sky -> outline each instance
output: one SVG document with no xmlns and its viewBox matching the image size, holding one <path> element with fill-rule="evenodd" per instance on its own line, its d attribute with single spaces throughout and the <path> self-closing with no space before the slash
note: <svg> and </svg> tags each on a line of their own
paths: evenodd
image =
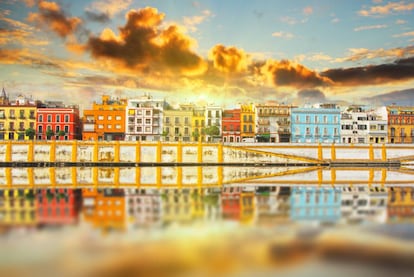
<svg viewBox="0 0 414 277">
<path fill-rule="evenodd" d="M 0 5 L 0 80 L 11 98 L 22 95 L 41 100 L 56 100 L 89 108 L 94 100 L 99 102 L 103 94 L 129 98 L 149 94 L 156 98 L 164 98 L 173 105 L 179 103 L 213 104 L 227 106 L 243 103 L 263 103 L 267 101 L 300 105 L 307 103 L 330 102 L 341 104 L 361 104 L 377 106 L 395 103 L 399 105 L 414 105 L 414 1 L 356 0 L 319 0 L 309 1 L 261 0 L 257 1 L 227 0 L 188 1 L 184 0 L 119 0 L 73 1 L 1 0 Z"/>
</svg>

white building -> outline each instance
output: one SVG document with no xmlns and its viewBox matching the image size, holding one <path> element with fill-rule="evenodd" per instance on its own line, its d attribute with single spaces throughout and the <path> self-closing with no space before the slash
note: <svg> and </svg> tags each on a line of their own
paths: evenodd
<svg viewBox="0 0 414 277">
<path fill-rule="evenodd" d="M 205 129 L 215 126 L 219 128 L 219 133 L 216 137 L 221 137 L 222 133 L 222 117 L 223 109 L 219 106 L 214 106 L 210 105 L 205 107 Z M 206 141 L 214 141 L 215 137 L 210 136 L 206 133 Z"/>
<path fill-rule="evenodd" d="M 351 106 L 345 111 L 341 113 L 341 142 L 346 144 L 355 143 L 387 143 L 387 119 L 380 112 L 372 110 L 366 111 L 363 107 L 359 106 Z"/>
<path fill-rule="evenodd" d="M 154 99 L 150 96 L 146 95 L 140 98 L 134 99 L 129 99 L 126 108 L 126 129 L 125 140 L 130 141 L 159 141 L 162 134 L 162 123 L 164 106 L 166 105 L 165 100 L 159 99 Z"/>
<path fill-rule="evenodd" d="M 128 221 L 132 226 L 137 227 L 160 227 L 162 223 L 162 202 L 161 195 L 158 190 L 154 189 L 126 189 L 125 192 L 126 213 L 128 217 Z"/>
<path fill-rule="evenodd" d="M 344 187 L 342 189 L 342 200 L 341 208 L 342 220 L 348 223 L 374 222 L 379 223 L 385 223 L 387 216 L 387 208 L 388 194 L 386 188 L 380 187 L 372 187 L 370 188 L 365 185 L 364 186 Z"/>
</svg>

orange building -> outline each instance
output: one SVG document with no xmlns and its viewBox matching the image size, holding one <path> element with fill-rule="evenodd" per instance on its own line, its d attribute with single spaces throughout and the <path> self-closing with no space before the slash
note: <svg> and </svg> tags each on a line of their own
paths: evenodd
<svg viewBox="0 0 414 277">
<path fill-rule="evenodd" d="M 414 143 L 414 107 L 407 107 L 391 106 L 387 106 L 388 118 L 388 135 L 389 143 L 397 143 L 395 144 L 404 143 Z"/>
<path fill-rule="evenodd" d="M 388 206 L 387 204 L 388 220 L 391 221 L 412 221 L 414 218 L 414 188 L 408 187 L 391 187 L 388 192 Z"/>
<path fill-rule="evenodd" d="M 92 109 L 83 111 L 83 131 L 82 140 L 124 140 L 125 134 L 125 108 L 127 105 L 127 99 L 112 99 L 107 95 L 102 95 L 102 103 L 93 102 Z"/>
<path fill-rule="evenodd" d="M 104 189 L 103 191 L 99 192 L 96 197 L 95 210 L 93 218 L 93 226 L 102 230 L 105 231 L 113 229 L 116 230 L 125 230 L 127 221 L 126 215 L 125 200 L 125 194 L 123 189 Z"/>
</svg>

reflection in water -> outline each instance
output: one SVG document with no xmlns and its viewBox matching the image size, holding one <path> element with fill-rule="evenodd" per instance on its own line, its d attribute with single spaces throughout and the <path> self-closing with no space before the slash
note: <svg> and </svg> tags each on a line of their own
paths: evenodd
<svg viewBox="0 0 414 277">
<path fill-rule="evenodd" d="M 371 186 L 367 185 L 351 186 L 271 185 L 258 185 L 182 188 L 103 187 L 71 188 L 65 187 L 24 189 L 12 188 L 0 190 L 0 239 L 2 246 L 0 264 L 0 274 L 25 274 L 25 268 L 16 265 L 26 265 L 34 275 L 65 273 L 78 276 L 119 276 L 126 267 L 134 275 L 167 275 L 201 273 L 208 275 L 222 274 L 234 276 L 240 273 L 251 274 L 261 272 L 266 276 L 281 271 L 287 276 L 303 275 L 310 269 L 317 275 L 330 276 L 334 270 L 343 269 L 344 277 L 349 274 L 362 275 L 379 272 L 391 273 L 398 269 L 403 274 L 414 269 L 411 261 L 414 254 L 412 236 L 406 236 L 404 241 L 400 241 L 401 225 L 405 233 L 413 234 L 414 210 L 414 188 L 407 186 Z"/>
</svg>

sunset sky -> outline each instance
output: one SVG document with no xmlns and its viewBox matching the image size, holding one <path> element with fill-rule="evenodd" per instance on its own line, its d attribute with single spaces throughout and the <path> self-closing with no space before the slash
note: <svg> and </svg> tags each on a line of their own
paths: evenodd
<svg viewBox="0 0 414 277">
<path fill-rule="evenodd" d="M 174 104 L 179 102 L 212 103 L 224 106 L 237 103 L 274 101 L 298 104 L 320 102 L 329 102 L 378 105 L 394 103 L 402 105 L 414 105 L 414 1 L 356 0 L 293 1 L 263 0 L 257 1 L 225 0 L 196 1 L 176 0 L 130 0 L 70 1 L 2 0 L 0 4 L 0 81 L 12 98 L 20 94 L 43 100 L 58 100 L 81 104 L 82 109 L 90 107 L 92 101 L 99 101 L 103 93 L 128 98 L 149 93 L 157 98 L 161 97 Z"/>
</svg>

